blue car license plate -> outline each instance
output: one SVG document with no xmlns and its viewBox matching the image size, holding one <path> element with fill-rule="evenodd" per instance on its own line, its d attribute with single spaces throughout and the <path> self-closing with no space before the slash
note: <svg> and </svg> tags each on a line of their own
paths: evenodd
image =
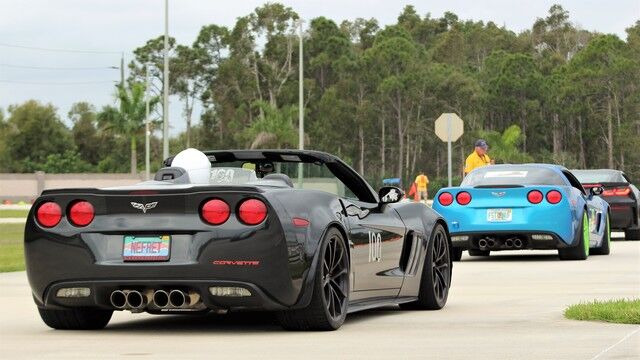
<svg viewBox="0 0 640 360">
<path fill-rule="evenodd" d="M 487 221 L 490 222 L 508 222 L 512 221 L 512 209 L 488 209 L 487 212 Z"/>
<path fill-rule="evenodd" d="M 129 235 L 124 236 L 123 257 L 123 261 L 165 261 L 169 260 L 170 252 L 170 246 L 171 238 L 169 235 L 153 236 L 134 236 Z"/>
</svg>

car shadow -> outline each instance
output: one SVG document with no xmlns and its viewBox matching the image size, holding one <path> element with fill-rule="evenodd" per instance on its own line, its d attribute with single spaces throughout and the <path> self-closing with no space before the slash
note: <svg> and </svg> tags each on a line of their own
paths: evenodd
<svg viewBox="0 0 640 360">
<path fill-rule="evenodd" d="M 469 256 L 463 257 L 462 262 L 525 262 L 529 261 L 533 262 L 544 261 L 560 261 L 558 255 L 550 253 L 551 254 L 506 254 L 502 255 L 498 254 L 492 254 L 489 256 Z"/>
<path fill-rule="evenodd" d="M 244 333 L 251 334 L 267 332 L 289 332 L 281 328 L 277 321 L 274 313 L 268 312 L 238 312 L 223 314 L 209 313 L 205 314 L 159 315 L 110 324 L 103 331 L 107 332 L 150 333 L 186 333 L 195 332 L 200 333 L 205 332 Z M 399 315 L 405 312 L 396 306 L 389 306 L 380 308 L 372 309 L 349 314 L 343 327 L 369 321 L 382 316 Z"/>
<path fill-rule="evenodd" d="M 236 312 L 238 313 L 218 314 L 214 313 L 200 314 L 164 314 L 121 322 L 108 325 L 104 330 L 110 332 L 151 332 L 155 333 L 168 332 L 172 333 L 179 332 L 222 332 L 237 331 L 247 333 L 257 333 L 268 331 L 281 330 L 273 314 L 266 312 Z"/>
</svg>

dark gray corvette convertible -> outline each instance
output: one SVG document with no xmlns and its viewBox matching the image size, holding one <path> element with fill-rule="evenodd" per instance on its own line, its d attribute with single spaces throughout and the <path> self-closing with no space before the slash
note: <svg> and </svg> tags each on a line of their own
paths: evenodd
<svg viewBox="0 0 640 360">
<path fill-rule="evenodd" d="M 347 313 L 392 304 L 413 309 L 440 309 L 445 305 L 451 280 L 450 241 L 445 221 L 424 204 L 402 201 L 402 190 L 386 186 L 377 193 L 351 168 L 335 156 L 317 151 L 276 150 L 205 151 L 211 166 L 208 184 L 193 184 L 188 172 L 168 159 L 153 180 L 132 186 L 102 189 L 66 189 L 45 191 L 34 203 L 26 224 L 25 245 L 27 272 L 34 299 L 44 322 L 55 329 L 95 329 L 105 327 L 115 309 L 158 314 L 205 312 L 211 310 L 245 311 L 250 310 L 274 311 L 283 327 L 298 330 L 332 330 L 341 327 Z"/>
</svg>

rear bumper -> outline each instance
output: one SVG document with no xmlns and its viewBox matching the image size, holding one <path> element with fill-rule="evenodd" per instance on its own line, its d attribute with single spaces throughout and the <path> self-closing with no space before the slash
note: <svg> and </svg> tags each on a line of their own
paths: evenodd
<svg viewBox="0 0 640 360">
<path fill-rule="evenodd" d="M 261 287 L 253 283 L 238 281 L 208 280 L 178 279 L 117 279 L 105 280 L 64 281 L 55 283 L 48 287 L 43 298 L 43 304 L 36 301 L 40 307 L 51 309 L 60 309 L 72 307 L 86 307 L 106 309 L 110 310 L 114 309 L 109 300 L 112 292 L 118 290 L 135 290 L 145 293 L 156 290 L 170 290 L 177 289 L 187 292 L 196 292 L 200 297 L 202 304 L 208 309 L 260 310 L 280 310 L 290 308 L 280 301 L 264 291 Z M 248 290 L 251 295 L 242 297 L 212 296 L 209 290 L 210 287 L 238 287 Z M 65 288 L 86 288 L 90 288 L 90 296 L 78 298 L 65 298 L 57 296 L 58 290 Z"/>
<path fill-rule="evenodd" d="M 611 216 L 611 221 L 610 225 L 612 229 L 626 229 L 634 226 L 636 216 L 634 208 L 631 204 L 610 204 Z"/>
<path fill-rule="evenodd" d="M 466 250 L 470 249 L 489 250 L 495 251 L 496 250 L 547 249 L 557 249 L 569 247 L 558 235 L 552 232 L 540 231 L 501 231 L 497 232 L 467 232 L 451 233 L 452 246 Z M 481 247 L 479 243 L 482 239 L 487 240 L 491 239 L 496 245 L 485 247 Z M 507 245 L 507 240 L 515 241 L 516 238 L 522 242 L 522 246 L 518 247 Z"/>
<path fill-rule="evenodd" d="M 171 256 L 168 262 L 126 262 L 122 261 L 123 234 L 103 233 L 77 233 L 66 236 L 43 231 L 30 220 L 25 233 L 25 252 L 27 273 L 35 302 L 39 307 L 56 308 L 73 306 L 111 308 L 109 297 L 112 291 L 122 289 L 142 291 L 175 289 L 197 292 L 206 306 L 212 309 L 253 309 L 272 310 L 301 306 L 302 294 L 312 260 L 305 251 L 303 237 L 299 239 L 295 237 L 287 241 L 277 221 L 268 221 L 248 231 L 241 232 L 236 229 L 183 232 L 168 232 L 171 237 Z M 212 296 L 208 289 L 214 286 L 231 286 L 244 288 L 250 291 L 251 297 L 226 297 Z M 89 287 L 91 295 L 85 298 L 57 298 L 57 290 L 64 287 Z"/>
</svg>

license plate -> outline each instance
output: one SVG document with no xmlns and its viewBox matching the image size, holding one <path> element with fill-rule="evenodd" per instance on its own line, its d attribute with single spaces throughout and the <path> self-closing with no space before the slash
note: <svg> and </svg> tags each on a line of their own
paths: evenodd
<svg viewBox="0 0 640 360">
<path fill-rule="evenodd" d="M 123 257 L 123 261 L 165 261 L 169 259 L 170 242 L 171 238 L 169 235 L 162 235 L 160 236 L 124 236 Z"/>
<path fill-rule="evenodd" d="M 508 222 L 512 221 L 512 209 L 488 209 L 487 212 L 487 221 L 490 222 Z"/>
</svg>

